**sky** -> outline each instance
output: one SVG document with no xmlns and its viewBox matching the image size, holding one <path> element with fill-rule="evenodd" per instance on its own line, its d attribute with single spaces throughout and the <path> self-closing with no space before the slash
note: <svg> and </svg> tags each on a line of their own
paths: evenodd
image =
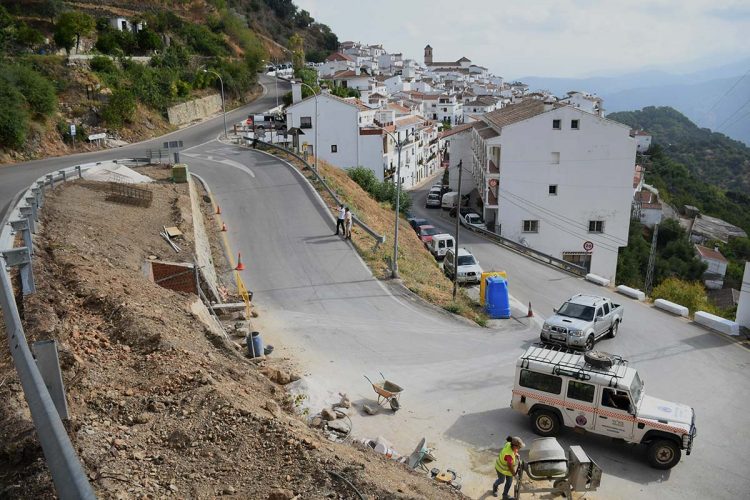
<svg viewBox="0 0 750 500">
<path fill-rule="evenodd" d="M 307 10 L 318 21 L 330 26 L 340 41 L 351 40 L 371 44 L 382 43 L 387 51 L 403 52 L 404 56 L 422 62 L 424 45 L 431 44 L 435 61 L 454 61 L 463 56 L 505 78 L 519 78 L 525 76 L 548 76 L 580 78 L 594 76 L 609 76 L 643 70 L 660 70 L 675 73 L 683 73 L 728 64 L 750 56 L 750 0 L 469 0 L 459 1 L 437 0 L 295 0 L 299 8 Z"/>
</svg>

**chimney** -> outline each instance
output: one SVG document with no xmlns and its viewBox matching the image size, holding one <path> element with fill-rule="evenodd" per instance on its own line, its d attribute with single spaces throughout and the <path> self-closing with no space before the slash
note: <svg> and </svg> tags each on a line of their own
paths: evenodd
<svg viewBox="0 0 750 500">
<path fill-rule="evenodd" d="M 292 87 L 292 103 L 295 104 L 301 101 L 302 99 L 302 87 L 301 83 L 297 81 L 293 81 L 291 85 Z"/>
<path fill-rule="evenodd" d="M 552 99 L 548 96 L 544 101 L 544 112 L 550 111 L 554 108 Z"/>
<path fill-rule="evenodd" d="M 355 67 L 355 75 L 359 76 L 361 73 L 361 69 L 359 65 L 358 65 L 356 66 Z"/>
</svg>

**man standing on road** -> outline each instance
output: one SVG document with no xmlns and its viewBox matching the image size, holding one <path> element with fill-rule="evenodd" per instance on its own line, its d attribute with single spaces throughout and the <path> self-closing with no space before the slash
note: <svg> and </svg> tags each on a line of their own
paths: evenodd
<svg viewBox="0 0 750 500">
<path fill-rule="evenodd" d="M 338 212 L 338 215 L 335 235 L 339 235 L 339 229 L 340 227 L 345 236 L 344 218 L 345 220 L 345 209 L 343 204 L 340 204 Z"/>
<path fill-rule="evenodd" d="M 352 214 L 348 206 L 345 210 L 344 227 L 344 235 L 345 239 L 351 239 L 352 223 L 353 222 L 352 218 Z"/>
<path fill-rule="evenodd" d="M 503 500 L 512 500 L 512 497 L 508 497 L 513 478 L 517 474 L 519 458 L 518 455 L 519 450 L 525 446 L 521 438 L 508 436 L 504 446 L 500 452 L 495 463 L 495 467 L 498 479 L 494 482 L 492 492 L 494 496 L 497 496 L 499 487 L 501 483 L 505 483 L 502 496 Z"/>
</svg>

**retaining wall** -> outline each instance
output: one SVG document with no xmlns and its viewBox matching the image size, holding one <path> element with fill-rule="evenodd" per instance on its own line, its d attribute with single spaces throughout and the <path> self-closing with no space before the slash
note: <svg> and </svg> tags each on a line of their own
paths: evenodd
<svg viewBox="0 0 750 500">
<path fill-rule="evenodd" d="M 199 200 L 198 187 L 193 180 L 191 176 L 189 176 L 190 195 L 194 234 L 195 250 L 196 260 L 203 278 L 210 288 L 215 297 L 218 297 L 218 280 L 212 256 L 210 243 L 203 220 L 203 216 Z"/>
<path fill-rule="evenodd" d="M 221 102 L 221 98 L 220 94 L 215 94 L 202 98 L 193 100 L 167 108 L 167 114 L 170 124 L 177 125 L 182 125 L 214 114 L 222 110 Z"/>
</svg>

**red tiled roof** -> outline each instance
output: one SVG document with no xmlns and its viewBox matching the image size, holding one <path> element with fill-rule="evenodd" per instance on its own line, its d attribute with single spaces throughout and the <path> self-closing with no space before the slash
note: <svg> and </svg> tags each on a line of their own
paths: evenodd
<svg viewBox="0 0 750 500">
<path fill-rule="evenodd" d="M 328 61 L 350 61 L 354 62 L 355 60 L 353 58 L 346 54 L 339 52 L 335 52 L 327 57 L 325 60 Z"/>
<path fill-rule="evenodd" d="M 529 99 L 517 104 L 507 106 L 483 115 L 482 120 L 494 128 L 499 129 L 505 126 L 529 119 L 545 112 L 545 105 L 544 101 L 536 99 Z M 564 106 L 557 103 L 553 103 L 554 109 Z"/>
<path fill-rule="evenodd" d="M 721 262 L 727 262 L 727 260 L 719 251 L 712 249 L 699 245 L 694 245 L 701 258 L 713 260 Z"/>
<path fill-rule="evenodd" d="M 439 135 L 440 139 L 454 135 L 464 131 L 466 131 L 472 128 L 472 123 L 463 123 L 465 124 L 458 125 L 453 127 L 449 130 L 441 132 Z"/>
</svg>

